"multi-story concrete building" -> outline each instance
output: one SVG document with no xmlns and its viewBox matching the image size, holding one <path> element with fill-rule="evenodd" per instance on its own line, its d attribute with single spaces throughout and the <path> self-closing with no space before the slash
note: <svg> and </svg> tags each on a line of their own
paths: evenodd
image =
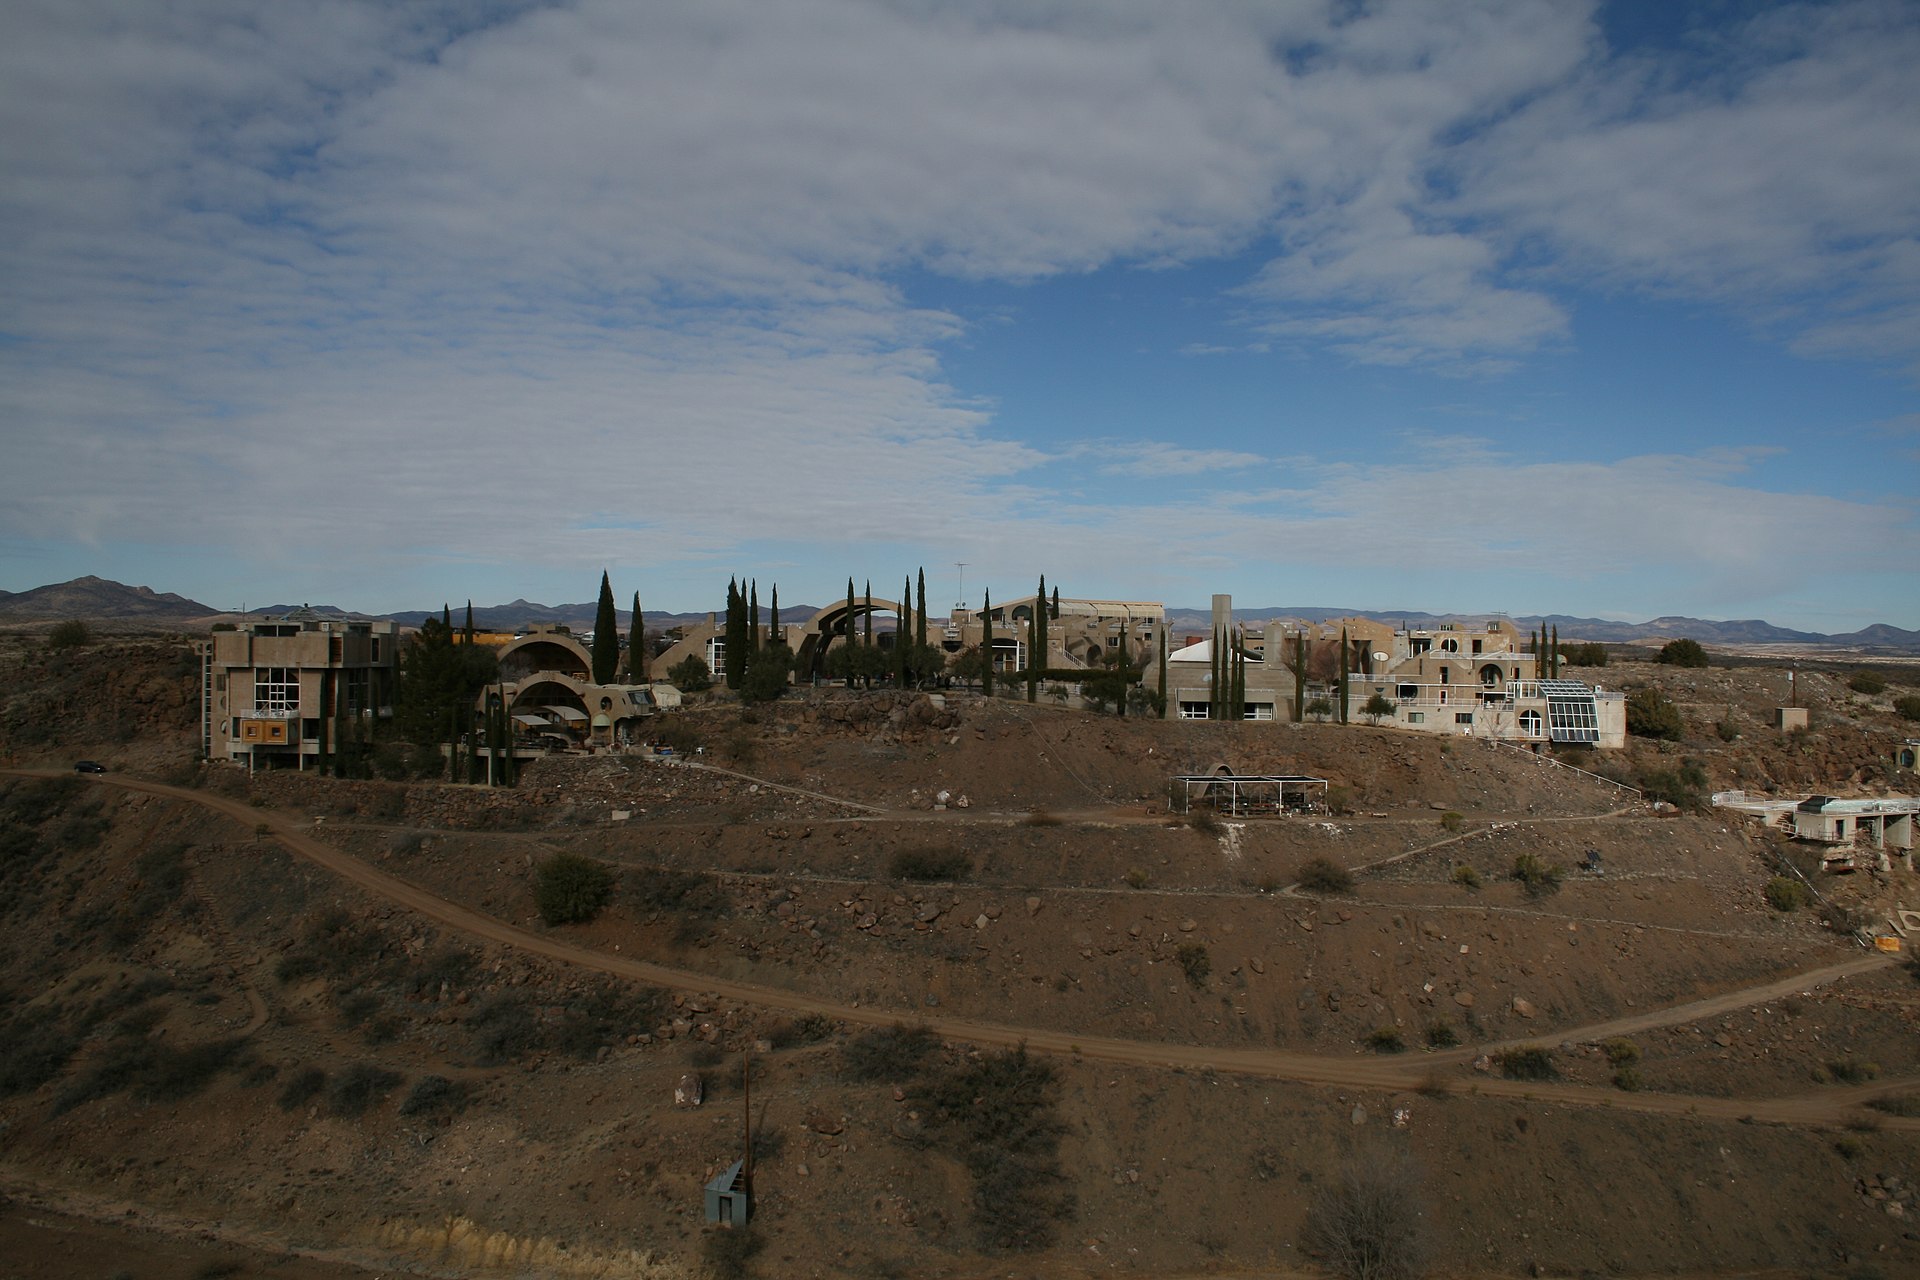
<svg viewBox="0 0 1920 1280">
<path fill-rule="evenodd" d="M 253 768 L 280 767 L 302 769 L 316 766 L 338 749 L 341 734 L 354 732 L 370 718 L 390 716 L 398 668 L 399 638 L 397 623 L 381 621 L 326 618 L 304 608 L 276 618 L 248 619 L 229 631 L 217 631 L 199 645 L 202 668 L 202 751 L 209 758 L 242 762 Z"/>
</svg>

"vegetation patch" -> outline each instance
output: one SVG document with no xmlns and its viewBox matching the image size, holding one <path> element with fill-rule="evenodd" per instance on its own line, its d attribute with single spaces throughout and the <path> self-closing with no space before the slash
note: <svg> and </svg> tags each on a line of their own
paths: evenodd
<svg viewBox="0 0 1920 1280">
<path fill-rule="evenodd" d="M 1827 1079 L 1844 1084 L 1860 1084 L 1870 1082 L 1879 1076 L 1881 1067 L 1876 1063 L 1850 1055 L 1842 1058 L 1829 1060 L 1824 1064 L 1824 1073 Z"/>
<path fill-rule="evenodd" d="M 352 1065 L 334 1079 L 325 1091 L 326 1109 L 332 1115 L 344 1118 L 359 1117 L 393 1091 L 404 1079 L 398 1073 L 365 1063 Z"/>
<path fill-rule="evenodd" d="M 465 1084 L 437 1075 L 427 1075 L 416 1083 L 399 1106 L 401 1116 L 440 1118 L 456 1115 L 465 1110 L 471 1099 L 469 1090 Z"/>
<path fill-rule="evenodd" d="M 327 1082 L 327 1071 L 316 1066 L 308 1066 L 297 1071 L 285 1082 L 277 1099 L 279 1107 L 284 1111 L 292 1111 L 306 1104 L 319 1095 Z"/>
<path fill-rule="evenodd" d="M 971 859 L 963 851 L 949 848 L 895 850 L 889 861 L 889 874 L 893 879 L 920 882 L 940 882 L 966 880 L 972 873 Z"/>
<path fill-rule="evenodd" d="M 1510 874 L 1511 878 L 1521 883 L 1530 897 L 1537 897 L 1551 894 L 1559 890 L 1562 872 L 1559 868 L 1550 864 L 1533 852 L 1523 852 L 1516 857 Z"/>
<path fill-rule="evenodd" d="M 553 855 L 537 865 L 535 894 L 536 906 L 543 921 L 550 926 L 584 923 L 593 919 L 611 896 L 615 877 L 608 867 L 596 860 L 575 854 L 562 852 Z"/>
<path fill-rule="evenodd" d="M 1033 1251 L 1049 1247 L 1059 1226 L 1073 1217 L 1075 1198 L 1058 1158 L 1058 1144 L 1064 1129 L 1056 1114 L 1058 1080 L 1052 1064 L 1029 1056 L 1024 1047 L 983 1057 L 941 1073 L 911 1092 L 929 1118 L 929 1129 L 946 1149 L 966 1166 L 973 1182 L 973 1219 L 980 1245 L 991 1251 Z"/>
<path fill-rule="evenodd" d="M 1806 886 L 1796 879 L 1784 876 L 1775 876 L 1768 881 L 1763 891 L 1766 901 L 1776 911 L 1790 913 L 1801 909 L 1809 902 L 1810 896 Z"/>
<path fill-rule="evenodd" d="M 1211 960 L 1207 947 L 1195 941 L 1179 944 L 1175 952 L 1175 959 L 1182 969 L 1190 986 L 1196 989 L 1204 989 L 1211 972 Z"/>
<path fill-rule="evenodd" d="M 1412 1280 L 1423 1273 L 1427 1249 L 1420 1178 L 1415 1167 L 1405 1157 L 1374 1155 L 1351 1157 L 1313 1198 L 1303 1230 L 1302 1243 L 1332 1273 L 1347 1280 Z"/>
<path fill-rule="evenodd" d="M 1325 857 L 1315 857 L 1303 863 L 1296 874 L 1300 888 L 1310 893 L 1321 894 L 1343 894 L 1353 892 L 1354 878 L 1347 869 Z"/>
<path fill-rule="evenodd" d="M 600 983 L 576 993 L 564 1004 L 540 1004 L 521 994 L 502 995 L 482 1006 L 465 1022 L 481 1065 L 496 1066 L 533 1053 L 560 1052 L 581 1060 L 592 1057 L 600 1048 L 657 1025 L 663 1004 L 658 990 Z"/>
<path fill-rule="evenodd" d="M 1550 1050 L 1541 1046 L 1523 1046 L 1500 1051 L 1494 1057 L 1494 1062 L 1504 1076 L 1510 1079 L 1536 1081 L 1550 1080 L 1558 1075 L 1553 1065 Z"/>
<path fill-rule="evenodd" d="M 1372 1031 L 1366 1038 L 1367 1046 L 1375 1052 L 1391 1054 L 1403 1052 L 1406 1046 L 1400 1031 L 1394 1026 L 1382 1026 Z"/>
<path fill-rule="evenodd" d="M 902 1082 L 917 1076 L 939 1045 L 939 1038 L 929 1027 L 898 1024 L 888 1027 L 869 1028 L 855 1035 L 841 1049 L 841 1068 L 843 1075 L 852 1080 Z"/>
<path fill-rule="evenodd" d="M 1459 1037 L 1451 1023 L 1445 1020 L 1436 1020 L 1428 1025 L 1425 1034 L 1427 1044 L 1434 1048 L 1448 1048 L 1456 1046 L 1459 1042 Z"/>
<path fill-rule="evenodd" d="M 112 1039 L 94 1058 L 86 1070 L 62 1091 L 55 1102 L 55 1114 L 61 1114 L 88 1102 L 120 1092 L 130 1092 L 142 1102 L 177 1101 L 198 1094 L 240 1057 L 244 1042 L 233 1037 L 177 1049 L 148 1038 L 143 1034 L 125 1034 Z"/>
</svg>

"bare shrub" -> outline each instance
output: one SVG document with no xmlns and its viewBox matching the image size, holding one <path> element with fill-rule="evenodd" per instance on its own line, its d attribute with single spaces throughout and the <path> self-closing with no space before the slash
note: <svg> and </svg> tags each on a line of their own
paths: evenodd
<svg viewBox="0 0 1920 1280">
<path fill-rule="evenodd" d="M 1329 859 L 1322 857 L 1315 857 L 1302 864 L 1297 873 L 1298 882 L 1301 889 L 1313 894 L 1350 893 L 1354 889 L 1353 875 L 1343 867 Z"/>
<path fill-rule="evenodd" d="M 917 1075 L 939 1044 L 939 1037 L 929 1027 L 898 1025 L 871 1028 L 856 1035 L 842 1047 L 841 1060 L 843 1074 L 851 1079 L 867 1081 L 884 1080 L 897 1082 L 910 1079 Z"/>
<path fill-rule="evenodd" d="M 1308 1212 L 1301 1242 L 1333 1273 L 1349 1280 L 1410 1280 L 1422 1271 L 1426 1248 L 1419 1172 L 1405 1156 L 1375 1154 L 1352 1156 L 1318 1194 Z"/>
</svg>

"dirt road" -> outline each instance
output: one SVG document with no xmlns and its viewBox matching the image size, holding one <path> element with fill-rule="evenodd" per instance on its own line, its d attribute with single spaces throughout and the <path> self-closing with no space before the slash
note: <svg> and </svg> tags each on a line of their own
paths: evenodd
<svg viewBox="0 0 1920 1280">
<path fill-rule="evenodd" d="M 735 981 L 598 952 L 507 923 L 436 895 L 313 838 L 302 821 L 205 792 L 118 776 L 95 781 L 212 809 L 253 830 L 267 830 L 291 851 L 391 903 L 406 907 L 453 930 L 566 964 L 667 989 L 711 994 L 768 1009 L 827 1016 L 858 1025 L 926 1024 L 943 1038 L 1006 1046 L 1096 1062 L 1225 1073 L 1337 1087 L 1403 1091 L 1421 1089 L 1675 1116 L 1794 1125 L 1839 1124 L 1869 1099 L 1914 1088 L 1920 1080 L 1892 1079 L 1850 1088 L 1826 1088 L 1816 1094 L 1749 1100 L 1642 1093 L 1560 1083 L 1514 1081 L 1489 1075 L 1468 1080 L 1446 1079 L 1440 1072 L 1499 1045 L 1399 1058 L 1332 1057 L 1272 1050 L 1180 1045 L 1097 1036 L 844 1004 L 773 986 Z M 1892 960 L 1877 953 L 1690 1003 L 1585 1027 L 1560 1029 L 1536 1040 L 1581 1042 L 1708 1018 L 1885 967 Z M 1883 1128 L 1920 1131 L 1920 1119 L 1872 1114 Z M 60 777 L 56 770 L 5 770 L 15 776 Z"/>
</svg>

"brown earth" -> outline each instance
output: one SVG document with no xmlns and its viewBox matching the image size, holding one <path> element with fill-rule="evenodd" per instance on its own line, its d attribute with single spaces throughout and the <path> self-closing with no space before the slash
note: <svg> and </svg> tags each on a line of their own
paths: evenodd
<svg viewBox="0 0 1920 1280">
<path fill-rule="evenodd" d="M 7 707 L 68 708 L 72 722 L 14 753 L 95 754 L 117 770 L 101 784 L 8 780 L 9 821 L 30 789 L 44 800 L 32 867 L 7 864 L 4 1018 L 98 1019 L 54 1075 L 0 1102 L 0 1256 L 46 1258 L 59 1231 L 94 1233 L 59 1276 L 211 1274 L 208 1250 L 231 1249 L 243 1274 L 279 1274 L 280 1256 L 425 1274 L 684 1275 L 700 1269 L 700 1185 L 739 1149 L 738 1052 L 755 1047 L 759 1275 L 1289 1274 L 1313 1270 L 1297 1239 L 1316 1187 L 1350 1150 L 1406 1151 L 1424 1168 L 1424 1206 L 1441 1274 L 1912 1274 L 1920 1261 L 1911 1231 L 1914 1121 L 1860 1105 L 1920 1088 L 1920 985 L 1805 913 L 1781 916 L 1760 899 L 1776 844 L 1720 817 L 1654 812 L 1620 789 L 1503 749 L 1364 728 L 1143 723 L 1006 703 L 833 696 L 760 710 L 693 709 L 715 770 L 609 757 L 543 762 L 512 792 L 208 770 L 183 792 L 192 728 L 126 694 L 117 711 L 41 693 L 60 673 L 19 660 Z M 841 1049 L 862 1025 L 926 1022 L 956 1067 L 1020 1041 L 1055 1064 L 1061 1162 L 1074 1204 L 1046 1250 L 996 1257 L 980 1252 L 968 1172 L 951 1146 L 926 1145 L 916 1092 L 848 1078 Z M 1874 710 L 1831 701 L 1797 743 L 1759 727 L 1772 672 L 1730 673 L 1756 719 L 1724 744 L 1671 671 L 1618 672 L 1671 683 L 1697 735 L 1670 753 L 1640 743 L 1610 770 L 1699 757 L 1715 781 L 1805 763 L 1873 780 L 1901 726 Z M 1351 816 L 1195 828 L 1165 813 L 1168 776 L 1225 761 L 1242 770 L 1315 773 L 1346 789 Z M 615 903 L 588 926 L 539 924 L 530 868 L 556 851 L 584 853 L 622 871 Z M 237 1036 L 233 1057 L 192 1091 L 116 1086 L 103 1072 L 134 1038 L 183 1050 Z M 335 1085 L 360 1065 L 400 1076 L 361 1116 L 340 1113 L 330 1088 L 281 1108 L 300 1072 L 319 1067 Z M 1844 910 L 1920 902 L 1910 873 L 1821 882 Z M 534 1028 L 566 1028 L 598 1001 L 580 1056 L 552 1037 L 489 1043 L 494 1011 L 519 1008 Z M 1521 1042 L 1549 1049 L 1557 1079 L 1513 1081 L 1474 1064 L 1487 1050 Z M 1313 898 L 1290 886 L 1316 856 L 1360 869 L 1354 893 Z M 433 1115 L 400 1105 L 431 1074 L 468 1087 L 466 1109 Z M 1558 892 L 1531 898 L 1505 874 L 1521 851 L 1567 869 Z M 895 859 L 960 856 L 965 878 L 927 885 L 890 876 Z M 151 912 L 152 852 L 181 844 L 181 892 Z M 1614 1088 L 1604 1041 L 1632 1038 L 1639 1089 Z M 130 690 L 171 679 L 164 645 L 118 676 Z M 675 1107 L 674 1084 L 704 1073 L 707 1105 Z M 1368 1039 L 1391 1027 L 1407 1051 L 1373 1053 Z M 1586 849 L 1603 851 L 1604 876 L 1573 870 Z M 156 1237 L 201 1252 L 163 1263 Z M 1463 1046 L 1425 1047 L 1440 1022 Z"/>
</svg>

